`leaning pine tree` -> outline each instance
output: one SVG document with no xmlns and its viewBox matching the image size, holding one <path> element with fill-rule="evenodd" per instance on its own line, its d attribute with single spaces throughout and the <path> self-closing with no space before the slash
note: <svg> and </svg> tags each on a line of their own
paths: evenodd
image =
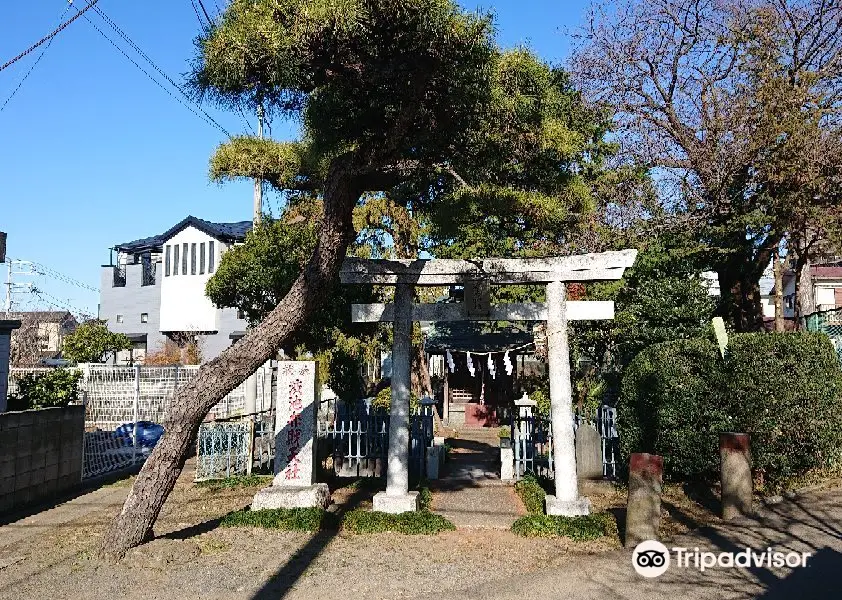
<svg viewBox="0 0 842 600">
<path fill-rule="evenodd" d="M 354 237 L 351 213 L 363 194 L 389 189 L 399 180 L 423 172 L 447 172 L 446 166 L 467 142 L 465 135 L 480 117 L 489 99 L 490 79 L 497 56 L 489 18 L 465 14 L 450 0 L 233 0 L 218 24 L 199 39 L 199 54 L 192 79 L 197 91 L 228 106 L 261 105 L 271 112 L 300 119 L 304 130 L 299 142 L 283 143 L 239 137 L 220 147 L 212 161 L 212 174 L 216 179 L 262 177 L 280 190 L 320 196 L 325 205 L 316 248 L 299 277 L 275 309 L 240 341 L 201 368 L 198 375 L 176 392 L 163 436 L 139 473 L 122 509 L 102 539 L 102 555 L 116 559 L 151 536 L 153 525 L 181 470 L 188 449 L 209 409 L 267 359 L 320 307 Z"/>
</svg>

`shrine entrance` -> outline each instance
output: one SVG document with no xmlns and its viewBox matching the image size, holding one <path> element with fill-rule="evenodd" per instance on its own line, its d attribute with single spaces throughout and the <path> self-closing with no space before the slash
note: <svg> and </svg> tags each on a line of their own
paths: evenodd
<svg viewBox="0 0 842 600">
<path fill-rule="evenodd" d="M 443 424 L 453 429 L 485 427 L 497 428 L 509 424 L 514 400 L 520 396 L 517 378 L 523 374 L 524 358 L 531 366 L 534 361 L 534 335 L 527 324 L 503 325 L 494 324 L 490 329 L 483 322 L 439 322 L 428 326 L 425 349 L 438 369 L 437 373 L 440 384 L 436 396 Z M 547 365 L 541 364 L 541 369 L 544 373 Z"/>
<path fill-rule="evenodd" d="M 570 516 L 588 514 L 590 502 L 578 494 L 567 324 L 571 320 L 613 319 L 613 302 L 566 301 L 566 282 L 618 280 L 637 257 L 636 249 L 596 254 L 533 259 L 421 260 L 372 260 L 349 258 L 343 264 L 340 274 L 342 283 L 389 285 L 395 287 L 394 302 L 386 304 L 361 304 L 352 306 L 352 321 L 357 322 L 393 322 L 393 338 L 390 423 L 386 491 L 374 496 L 374 509 L 384 512 L 399 513 L 418 509 L 417 493 L 409 492 L 408 478 L 409 438 L 409 401 L 412 321 L 441 322 L 492 321 L 546 321 L 555 481 L 555 495 L 546 496 L 547 513 Z M 546 302 L 491 305 L 490 286 L 509 284 L 546 284 Z M 462 285 L 465 290 L 465 302 L 414 304 L 415 286 L 439 286 Z"/>
</svg>

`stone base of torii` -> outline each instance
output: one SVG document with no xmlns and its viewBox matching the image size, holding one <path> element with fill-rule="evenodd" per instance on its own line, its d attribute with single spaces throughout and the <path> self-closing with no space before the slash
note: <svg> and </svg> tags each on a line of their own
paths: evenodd
<svg viewBox="0 0 842 600">
<path fill-rule="evenodd" d="M 340 274 L 343 283 L 388 285 L 396 286 L 394 304 L 353 305 L 351 319 L 355 322 L 394 322 L 392 393 L 386 491 L 374 496 L 374 510 L 397 513 L 418 510 L 418 494 L 409 490 L 409 400 L 411 333 L 413 321 L 504 320 L 546 320 L 555 479 L 555 494 L 546 496 L 546 512 L 552 515 L 575 516 L 589 514 L 590 502 L 578 492 L 567 323 L 571 320 L 612 319 L 614 310 L 612 302 L 578 302 L 566 300 L 566 282 L 618 280 L 637 257 L 636 249 L 595 254 L 535 259 L 431 260 L 380 260 L 346 259 Z M 531 284 L 546 284 L 546 303 L 490 305 L 488 285 Z M 414 286 L 448 286 L 465 285 L 466 297 L 462 304 L 414 304 Z"/>
</svg>

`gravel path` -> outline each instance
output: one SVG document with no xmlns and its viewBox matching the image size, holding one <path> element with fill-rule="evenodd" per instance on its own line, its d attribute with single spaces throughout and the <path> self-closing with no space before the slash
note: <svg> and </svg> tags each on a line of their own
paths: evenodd
<svg viewBox="0 0 842 600">
<path fill-rule="evenodd" d="M 450 458 L 445 467 L 443 478 L 429 483 L 433 498 L 432 510 L 446 517 L 460 529 L 491 529 L 508 530 L 517 518 L 526 514 L 521 501 L 516 495 L 511 485 L 499 479 L 499 450 L 497 430 L 477 429 L 467 429 L 459 432 L 459 436 L 446 440 L 451 447 Z"/>
</svg>

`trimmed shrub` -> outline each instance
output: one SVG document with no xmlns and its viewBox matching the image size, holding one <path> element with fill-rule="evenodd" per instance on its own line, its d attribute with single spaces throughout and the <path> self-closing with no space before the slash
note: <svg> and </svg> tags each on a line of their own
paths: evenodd
<svg viewBox="0 0 842 600">
<path fill-rule="evenodd" d="M 665 476 L 678 479 L 706 477 L 714 472 L 718 465 L 718 433 L 731 428 L 731 423 L 721 404 L 720 381 L 722 373 L 722 360 L 716 345 L 706 340 L 677 340 L 654 345 L 639 353 L 628 366 L 622 382 L 620 400 L 617 407 L 621 454 L 625 468 L 632 452 L 648 452 L 663 456 Z"/>
<path fill-rule="evenodd" d="M 728 389 L 730 413 L 734 421 L 734 429 L 751 434 L 752 462 L 760 483 L 775 492 L 788 480 L 814 468 L 830 467 L 839 462 L 842 445 L 842 374 L 836 353 L 828 337 L 818 333 L 759 333 L 734 336 L 729 345 L 727 368 L 729 381 Z"/>
<path fill-rule="evenodd" d="M 512 525 L 511 530 L 515 534 L 527 537 L 566 537 L 576 541 L 584 541 L 597 539 L 616 532 L 617 528 L 614 517 L 607 513 L 596 513 L 591 515 L 572 517 L 554 516 L 539 514 L 534 514 L 520 518 Z"/>
<path fill-rule="evenodd" d="M 716 478 L 719 466 L 718 433 L 728 431 L 746 432 L 752 436 L 753 465 L 758 479 L 769 492 L 786 486 L 788 480 L 813 468 L 830 466 L 838 460 L 842 437 L 842 372 L 829 338 L 820 334 L 792 333 L 732 334 L 724 361 L 713 343 L 705 340 L 681 340 L 654 345 L 640 353 L 629 366 L 623 379 L 618 412 L 621 455 L 626 466 L 631 452 L 649 452 L 664 456 L 665 476 L 674 480 Z"/>
<path fill-rule="evenodd" d="M 321 529 L 334 528 L 336 525 L 334 516 L 321 508 L 294 508 L 292 509 L 267 509 L 254 511 L 248 510 L 235 511 L 226 515 L 221 521 L 220 525 L 227 527 L 258 527 L 291 531 L 317 531 Z"/>
<path fill-rule="evenodd" d="M 546 492 L 545 490 L 534 476 L 530 474 L 516 482 L 514 487 L 516 492 L 521 499 L 527 511 L 531 515 L 544 515 L 544 504 Z"/>
<path fill-rule="evenodd" d="M 356 509 L 346 514 L 343 520 L 343 527 L 354 534 L 368 534 L 388 532 L 394 532 L 409 535 L 430 535 L 445 531 L 455 530 L 453 523 L 441 516 L 425 510 L 395 514 L 386 513 L 361 509 Z"/>
<path fill-rule="evenodd" d="M 58 368 L 49 371 L 26 374 L 17 381 L 17 394 L 9 395 L 8 402 L 8 410 L 16 411 L 41 408 L 62 407 L 79 400 L 79 382 L 82 376 L 81 371 L 71 368 Z"/>
</svg>

